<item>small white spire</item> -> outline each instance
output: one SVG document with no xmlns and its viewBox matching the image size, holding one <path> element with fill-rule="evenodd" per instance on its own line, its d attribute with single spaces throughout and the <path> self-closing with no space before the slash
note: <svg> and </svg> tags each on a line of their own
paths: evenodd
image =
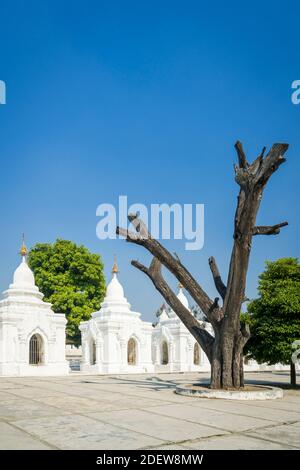
<svg viewBox="0 0 300 470">
<path fill-rule="evenodd" d="M 25 244 L 25 236 L 23 232 L 22 237 L 22 243 L 21 247 L 20 252 L 19 252 L 22 257 L 22 260 L 25 261 L 27 254 L 27 248 Z"/>
<path fill-rule="evenodd" d="M 117 257 L 118 256 L 114 255 L 114 262 L 112 270 L 112 274 L 115 275 L 119 272 L 118 267 L 117 261 Z"/>
<path fill-rule="evenodd" d="M 178 286 L 179 290 L 179 294 L 178 292 L 177 297 L 186 308 L 189 309 L 189 305 L 188 300 L 183 291 L 184 287 L 180 282 Z"/>
</svg>

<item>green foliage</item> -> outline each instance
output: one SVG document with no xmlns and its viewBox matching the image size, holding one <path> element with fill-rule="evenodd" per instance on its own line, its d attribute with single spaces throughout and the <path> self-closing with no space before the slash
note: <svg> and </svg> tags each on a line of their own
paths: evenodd
<svg viewBox="0 0 300 470">
<path fill-rule="evenodd" d="M 240 316 L 240 320 L 241 324 L 249 324 L 250 326 L 251 322 L 251 317 L 248 312 L 241 312 Z"/>
<path fill-rule="evenodd" d="M 28 262 L 35 275 L 36 284 L 44 295 L 44 300 L 52 303 L 53 310 L 58 313 L 64 313 L 68 319 L 67 328 L 67 337 L 79 345 L 80 341 L 80 332 L 78 328 L 81 321 L 89 320 L 92 312 L 98 310 L 105 294 L 105 280 L 103 270 L 103 264 L 99 255 L 93 254 L 84 246 L 79 246 L 72 242 L 67 240 L 57 239 L 54 244 L 44 243 L 38 243 L 29 251 Z"/>
<path fill-rule="evenodd" d="M 245 348 L 245 353 L 250 357 L 255 359 L 259 362 L 266 362 L 270 364 L 280 363 L 289 364 L 293 352 L 292 343 L 296 340 L 300 340 L 300 266 L 296 258 L 285 258 L 272 262 L 266 262 L 266 269 L 259 277 L 259 284 L 258 288 L 259 294 L 258 298 L 249 303 L 248 308 L 248 320 L 250 323 L 251 337 Z"/>
</svg>

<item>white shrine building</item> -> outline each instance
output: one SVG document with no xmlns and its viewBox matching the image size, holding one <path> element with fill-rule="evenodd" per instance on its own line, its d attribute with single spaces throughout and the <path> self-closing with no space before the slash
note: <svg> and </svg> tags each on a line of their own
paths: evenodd
<svg viewBox="0 0 300 470">
<path fill-rule="evenodd" d="M 156 325 L 141 320 L 141 314 L 130 309 L 130 305 L 124 295 L 124 290 L 117 277 L 118 270 L 116 261 L 112 271 L 113 277 L 107 287 L 106 296 L 99 311 L 92 314 L 91 320 L 81 323 L 80 328 L 82 335 L 82 361 L 81 368 L 82 372 L 90 374 L 113 373 L 169 372 L 200 371 L 210 371 L 210 364 L 205 354 L 193 337 L 174 312 L 170 309 L 163 309 Z M 178 297 L 185 306 L 189 308 L 187 300 L 180 285 Z"/>
<path fill-rule="evenodd" d="M 118 269 L 115 261 L 112 272 L 113 276 L 106 290 L 106 295 L 99 311 L 92 314 L 91 320 L 81 323 L 80 328 L 82 335 L 82 359 L 81 370 L 85 373 L 134 373 L 153 372 L 154 368 L 151 355 L 152 324 L 141 320 L 141 314 L 131 310 L 130 305 L 124 295 L 124 290 L 117 277 Z"/>
<path fill-rule="evenodd" d="M 21 263 L 14 272 L 13 282 L 3 294 L 3 298 L 0 302 L 0 375 L 13 376 L 31 376 L 64 375 L 68 374 L 69 367 L 65 357 L 65 337 L 66 319 L 63 314 L 54 313 L 51 308 L 51 304 L 43 301 L 43 295 L 35 284 L 34 276 L 26 261 L 27 250 L 23 242 L 20 253 L 22 257 Z"/>
<path fill-rule="evenodd" d="M 163 305 L 156 325 L 153 330 L 152 339 L 152 356 L 156 372 L 178 372 L 201 371 L 210 371 L 210 364 L 206 355 L 198 343 L 173 310 Z M 179 283 L 179 292 L 177 297 L 188 310 L 190 310 L 188 300 L 183 291 L 183 286 Z M 199 321 L 209 332 L 213 334 L 210 324 Z"/>
</svg>

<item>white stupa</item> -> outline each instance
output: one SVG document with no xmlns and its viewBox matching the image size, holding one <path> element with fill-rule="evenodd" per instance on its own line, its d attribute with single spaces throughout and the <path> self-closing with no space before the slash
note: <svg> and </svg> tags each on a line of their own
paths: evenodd
<svg viewBox="0 0 300 470">
<path fill-rule="evenodd" d="M 189 310 L 189 304 L 188 300 L 183 291 L 183 285 L 181 284 L 178 285 L 179 291 L 177 297 L 185 307 Z"/>
<path fill-rule="evenodd" d="M 206 356 L 194 338 L 181 321 L 175 312 L 171 309 L 167 310 L 164 308 L 159 316 L 158 322 L 154 328 L 152 342 L 152 354 L 156 372 L 180 372 L 201 370 L 202 371 L 210 371 L 210 365 Z M 186 308 L 190 310 L 188 299 L 184 293 L 182 284 L 179 284 L 177 297 Z"/>
<path fill-rule="evenodd" d="M 180 282 L 178 285 L 178 287 L 179 291 L 177 295 L 177 297 L 185 307 L 189 310 L 190 310 L 189 306 L 189 302 L 183 291 L 183 286 Z M 179 318 L 176 314 L 171 308 L 168 313 L 168 317 L 177 323 L 179 323 L 181 322 Z"/>
<path fill-rule="evenodd" d="M 43 295 L 35 284 L 34 276 L 26 261 L 27 251 L 24 240 L 20 252 L 22 261 L 15 271 L 13 277 L 13 282 L 3 294 L 3 298 L 0 302 L 0 375 L 14 376 L 33 375 L 64 375 L 68 373 L 68 364 L 65 359 L 65 332 L 66 320 L 64 314 L 55 314 L 51 308 L 51 304 L 43 301 Z"/>
<path fill-rule="evenodd" d="M 141 320 L 139 312 L 132 311 L 129 303 L 124 295 L 124 291 L 122 286 L 118 279 L 118 268 L 116 258 L 112 270 L 112 278 L 107 286 L 106 295 L 99 311 L 92 314 L 91 320 L 80 324 L 80 328 L 82 335 L 82 342 L 83 358 L 81 370 L 87 373 L 120 373 L 143 372 L 151 372 L 154 370 L 151 358 L 151 346 L 152 324 Z"/>
</svg>

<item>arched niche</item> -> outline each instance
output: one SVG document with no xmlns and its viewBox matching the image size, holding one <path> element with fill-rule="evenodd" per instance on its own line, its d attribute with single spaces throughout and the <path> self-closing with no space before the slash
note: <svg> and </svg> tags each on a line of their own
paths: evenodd
<svg viewBox="0 0 300 470">
<path fill-rule="evenodd" d="M 161 344 L 161 364 L 163 365 L 167 365 L 169 362 L 169 351 L 168 344 L 166 340 L 163 340 Z"/>
<path fill-rule="evenodd" d="M 194 344 L 193 357 L 193 361 L 194 365 L 200 365 L 200 347 L 198 343 L 196 343 Z"/>
<path fill-rule="evenodd" d="M 134 338 L 130 338 L 128 342 L 127 349 L 127 359 L 128 365 L 136 365 L 137 361 L 137 344 L 135 339 Z"/>
<path fill-rule="evenodd" d="M 29 364 L 32 365 L 42 365 L 44 362 L 44 344 L 43 339 L 41 335 L 37 333 L 36 333 L 31 336 L 29 343 Z"/>
</svg>

